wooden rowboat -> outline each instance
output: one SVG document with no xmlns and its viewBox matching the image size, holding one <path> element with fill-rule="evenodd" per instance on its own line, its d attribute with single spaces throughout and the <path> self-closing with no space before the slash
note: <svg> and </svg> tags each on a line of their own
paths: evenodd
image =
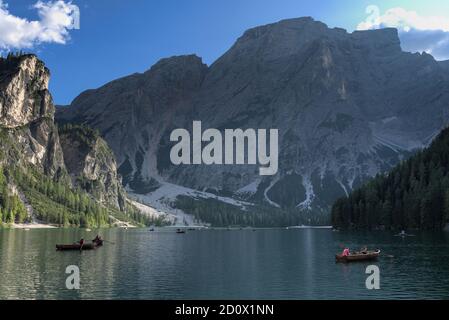
<svg viewBox="0 0 449 320">
<path fill-rule="evenodd" d="M 381 251 L 379 250 L 375 250 L 377 251 L 368 251 L 364 253 L 358 252 L 348 255 L 350 256 L 336 255 L 336 262 L 348 262 L 365 261 L 376 260 L 379 256 Z"/>
<path fill-rule="evenodd" d="M 100 242 L 85 243 L 81 249 L 81 245 L 79 243 L 71 244 L 57 244 L 56 246 L 56 250 L 62 251 L 79 250 L 77 251 L 84 250 L 91 250 L 95 249 L 103 244 L 103 240 L 99 241 Z"/>
</svg>

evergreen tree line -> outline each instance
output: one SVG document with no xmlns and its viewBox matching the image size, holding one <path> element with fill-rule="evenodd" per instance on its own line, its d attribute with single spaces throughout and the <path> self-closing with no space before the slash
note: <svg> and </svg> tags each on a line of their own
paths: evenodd
<svg viewBox="0 0 449 320">
<path fill-rule="evenodd" d="M 249 206 L 244 210 L 234 205 L 224 203 L 215 199 L 196 199 L 185 196 L 178 196 L 175 204 L 176 208 L 183 210 L 187 213 L 192 214 L 197 221 L 208 223 L 214 227 L 227 227 L 231 226 L 248 227 L 282 227 L 302 225 L 325 225 L 328 221 L 328 216 L 310 212 L 299 212 L 293 209 L 287 210 L 259 205 L 253 207 Z"/>
<path fill-rule="evenodd" d="M 334 226 L 341 228 L 376 229 L 389 229 L 404 230 L 408 229 L 441 230 L 449 220 L 449 129 L 445 129 L 435 140 L 429 148 L 419 152 L 414 156 L 400 164 L 387 174 L 381 174 L 370 180 L 367 184 L 351 193 L 348 197 L 342 198 L 336 201 L 332 209 L 332 221 Z"/>
<path fill-rule="evenodd" d="M 14 52 L 12 51 L 8 52 L 6 56 L 6 59 L 18 58 L 22 56 L 28 54 L 21 50 L 19 51 Z M 3 55 L 0 55 L 0 58 L 3 58 Z"/>
<path fill-rule="evenodd" d="M 7 181 L 2 169 L 0 166 L 0 225 L 4 223 L 8 224 L 16 222 L 19 223 L 28 222 L 29 218 L 25 207 L 17 194 L 13 194 L 11 190 L 9 190 Z"/>
<path fill-rule="evenodd" d="M 11 170 L 4 170 L 7 175 L 21 188 L 30 202 L 38 219 L 46 223 L 53 223 L 65 226 L 97 227 L 109 224 L 109 216 L 106 208 L 99 204 L 86 193 L 79 189 L 73 189 L 67 184 L 62 182 L 58 182 L 31 169 L 26 170 L 15 169 Z"/>
<path fill-rule="evenodd" d="M 131 205 L 127 205 L 124 212 L 120 212 L 118 209 L 108 208 L 99 203 L 83 190 L 79 189 L 74 189 L 64 182 L 57 182 L 50 178 L 41 174 L 33 169 L 24 170 L 20 169 L 8 169 L 0 167 L 0 224 L 20 223 L 31 222 L 27 210 L 17 194 L 12 194 L 8 187 L 8 181 L 13 181 L 22 190 L 33 209 L 33 212 L 37 219 L 45 223 L 56 224 L 62 226 L 94 227 L 109 226 L 111 222 L 108 214 L 111 213 L 117 218 L 124 221 L 129 221 L 138 225 L 149 226 L 163 226 L 167 224 L 166 220 L 162 217 L 152 217 L 144 215 L 138 209 Z"/>
</svg>

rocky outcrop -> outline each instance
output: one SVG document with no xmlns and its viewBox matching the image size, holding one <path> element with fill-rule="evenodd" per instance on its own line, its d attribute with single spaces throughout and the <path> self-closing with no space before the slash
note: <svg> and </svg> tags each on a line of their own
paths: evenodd
<svg viewBox="0 0 449 320">
<path fill-rule="evenodd" d="M 54 121 L 55 108 L 48 87 L 50 73 L 42 61 L 33 55 L 19 55 L 0 59 L 0 166 L 11 167 L 32 167 L 41 173 L 54 179 L 76 187 L 81 187 L 102 203 L 108 206 L 113 206 L 121 210 L 125 210 L 126 196 L 117 173 L 117 168 L 114 156 L 104 140 L 93 131 L 87 128 L 67 126 L 60 135 Z"/>
<path fill-rule="evenodd" d="M 50 75 L 49 71 L 42 62 L 33 55 L 22 55 L 16 57 L 0 58 L 0 128 L 5 137 L 1 142 L 3 154 L 9 154 L 4 160 L 15 164 L 22 161 L 26 163 L 30 163 L 41 169 L 43 173 L 57 178 L 64 176 L 65 168 L 57 130 L 54 121 L 55 108 L 50 94 L 48 90 L 48 84 Z"/>
<path fill-rule="evenodd" d="M 135 74 L 125 78 L 114 81 L 97 90 L 91 90 L 83 93 L 73 102 L 80 108 L 58 108 L 58 120 L 62 125 L 66 122 L 86 123 L 91 127 L 99 130 L 114 152 L 120 165 L 119 172 L 122 176 L 125 185 L 129 185 L 132 189 L 149 190 L 155 185 L 159 170 L 158 166 L 169 159 L 158 160 L 160 141 L 165 134 L 174 126 L 183 125 L 184 121 L 182 114 L 188 115 L 192 114 L 192 97 L 199 89 L 208 67 L 197 57 L 192 55 L 169 58 L 161 60 L 148 71 L 143 74 Z M 105 99 L 98 99 L 98 95 L 103 96 Z"/>
<path fill-rule="evenodd" d="M 103 203 L 108 205 L 112 205 L 118 209 L 125 210 L 126 194 L 121 184 L 121 180 L 118 176 L 116 162 L 113 153 L 103 139 L 95 132 L 86 127 L 68 125 L 60 129 L 60 138 L 65 160 L 66 167 L 73 180 L 74 185 L 79 186 L 94 196 Z"/>
<path fill-rule="evenodd" d="M 417 150 L 427 145 L 440 130 L 446 121 L 445 109 L 449 102 L 449 75 L 444 65 L 435 61 L 431 55 L 402 52 L 396 29 L 348 32 L 339 28 L 331 28 L 310 18 L 300 18 L 287 20 L 251 29 L 244 33 L 230 49 L 208 68 L 195 56 L 175 57 L 161 60 L 147 72 L 116 80 L 96 90 L 90 90 L 82 94 L 68 107 L 57 112 L 59 121 L 74 121 L 87 124 L 99 130 L 116 155 L 125 184 L 131 189 L 145 193 L 158 186 L 158 182 L 166 181 L 197 189 L 229 195 L 280 207 L 326 213 L 335 199 L 348 193 L 368 178 L 387 170 Z M 280 157 L 279 172 L 275 177 L 259 177 L 255 166 L 173 166 L 169 160 L 170 144 L 169 135 L 172 129 L 180 127 L 190 129 L 193 120 L 201 120 L 204 128 L 279 128 Z"/>
<path fill-rule="evenodd" d="M 19 57 L 14 57 L 7 59 L 0 59 L 0 125 L 7 128 L 13 128 L 23 126 L 46 117 L 52 119 L 54 114 L 54 107 L 51 96 L 48 90 L 50 72 L 36 56 L 32 55 L 24 55 Z"/>
</svg>

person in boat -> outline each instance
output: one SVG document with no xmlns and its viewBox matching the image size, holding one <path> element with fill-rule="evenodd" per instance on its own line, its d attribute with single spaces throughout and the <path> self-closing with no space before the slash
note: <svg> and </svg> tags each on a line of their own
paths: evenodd
<svg viewBox="0 0 449 320">
<path fill-rule="evenodd" d="M 345 248 L 342 253 L 342 257 L 343 255 L 345 257 L 350 255 L 350 251 L 349 248 Z"/>
<path fill-rule="evenodd" d="M 361 248 L 360 253 L 363 254 L 367 254 L 368 253 L 368 249 L 365 245 L 365 247 Z"/>
<path fill-rule="evenodd" d="M 102 240 L 101 236 L 97 235 L 96 236 L 93 241 L 94 243 L 98 243 L 102 242 Z"/>
<path fill-rule="evenodd" d="M 83 238 L 79 241 L 80 247 L 80 252 L 82 250 L 84 243 L 84 239 Z"/>
</svg>

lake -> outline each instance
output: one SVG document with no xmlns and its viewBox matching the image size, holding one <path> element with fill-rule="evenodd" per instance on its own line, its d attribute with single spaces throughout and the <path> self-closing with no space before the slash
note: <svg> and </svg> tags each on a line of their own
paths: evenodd
<svg viewBox="0 0 449 320">
<path fill-rule="evenodd" d="M 105 229 L 98 231 L 108 242 L 102 247 L 92 251 L 59 252 L 55 250 L 55 243 L 70 243 L 81 238 L 93 239 L 97 231 L 88 232 L 80 229 L 0 230 L 0 299 L 7 299 L 445 299 L 449 298 L 449 233 L 418 233 L 413 237 L 401 238 L 387 232 L 360 233 L 315 229 L 204 230 L 189 231 L 185 234 L 176 234 L 173 228 L 161 228 L 151 232 L 147 229 Z M 382 249 L 383 256 L 377 261 L 347 264 L 335 264 L 335 253 L 340 251 L 343 244 L 355 250 L 365 246 Z M 79 265 L 81 276 L 81 290 L 68 290 L 65 286 L 66 277 L 65 270 L 68 265 Z M 369 264 L 376 264 L 380 269 L 380 290 L 366 290 L 365 281 L 368 276 L 365 271 Z"/>
</svg>

